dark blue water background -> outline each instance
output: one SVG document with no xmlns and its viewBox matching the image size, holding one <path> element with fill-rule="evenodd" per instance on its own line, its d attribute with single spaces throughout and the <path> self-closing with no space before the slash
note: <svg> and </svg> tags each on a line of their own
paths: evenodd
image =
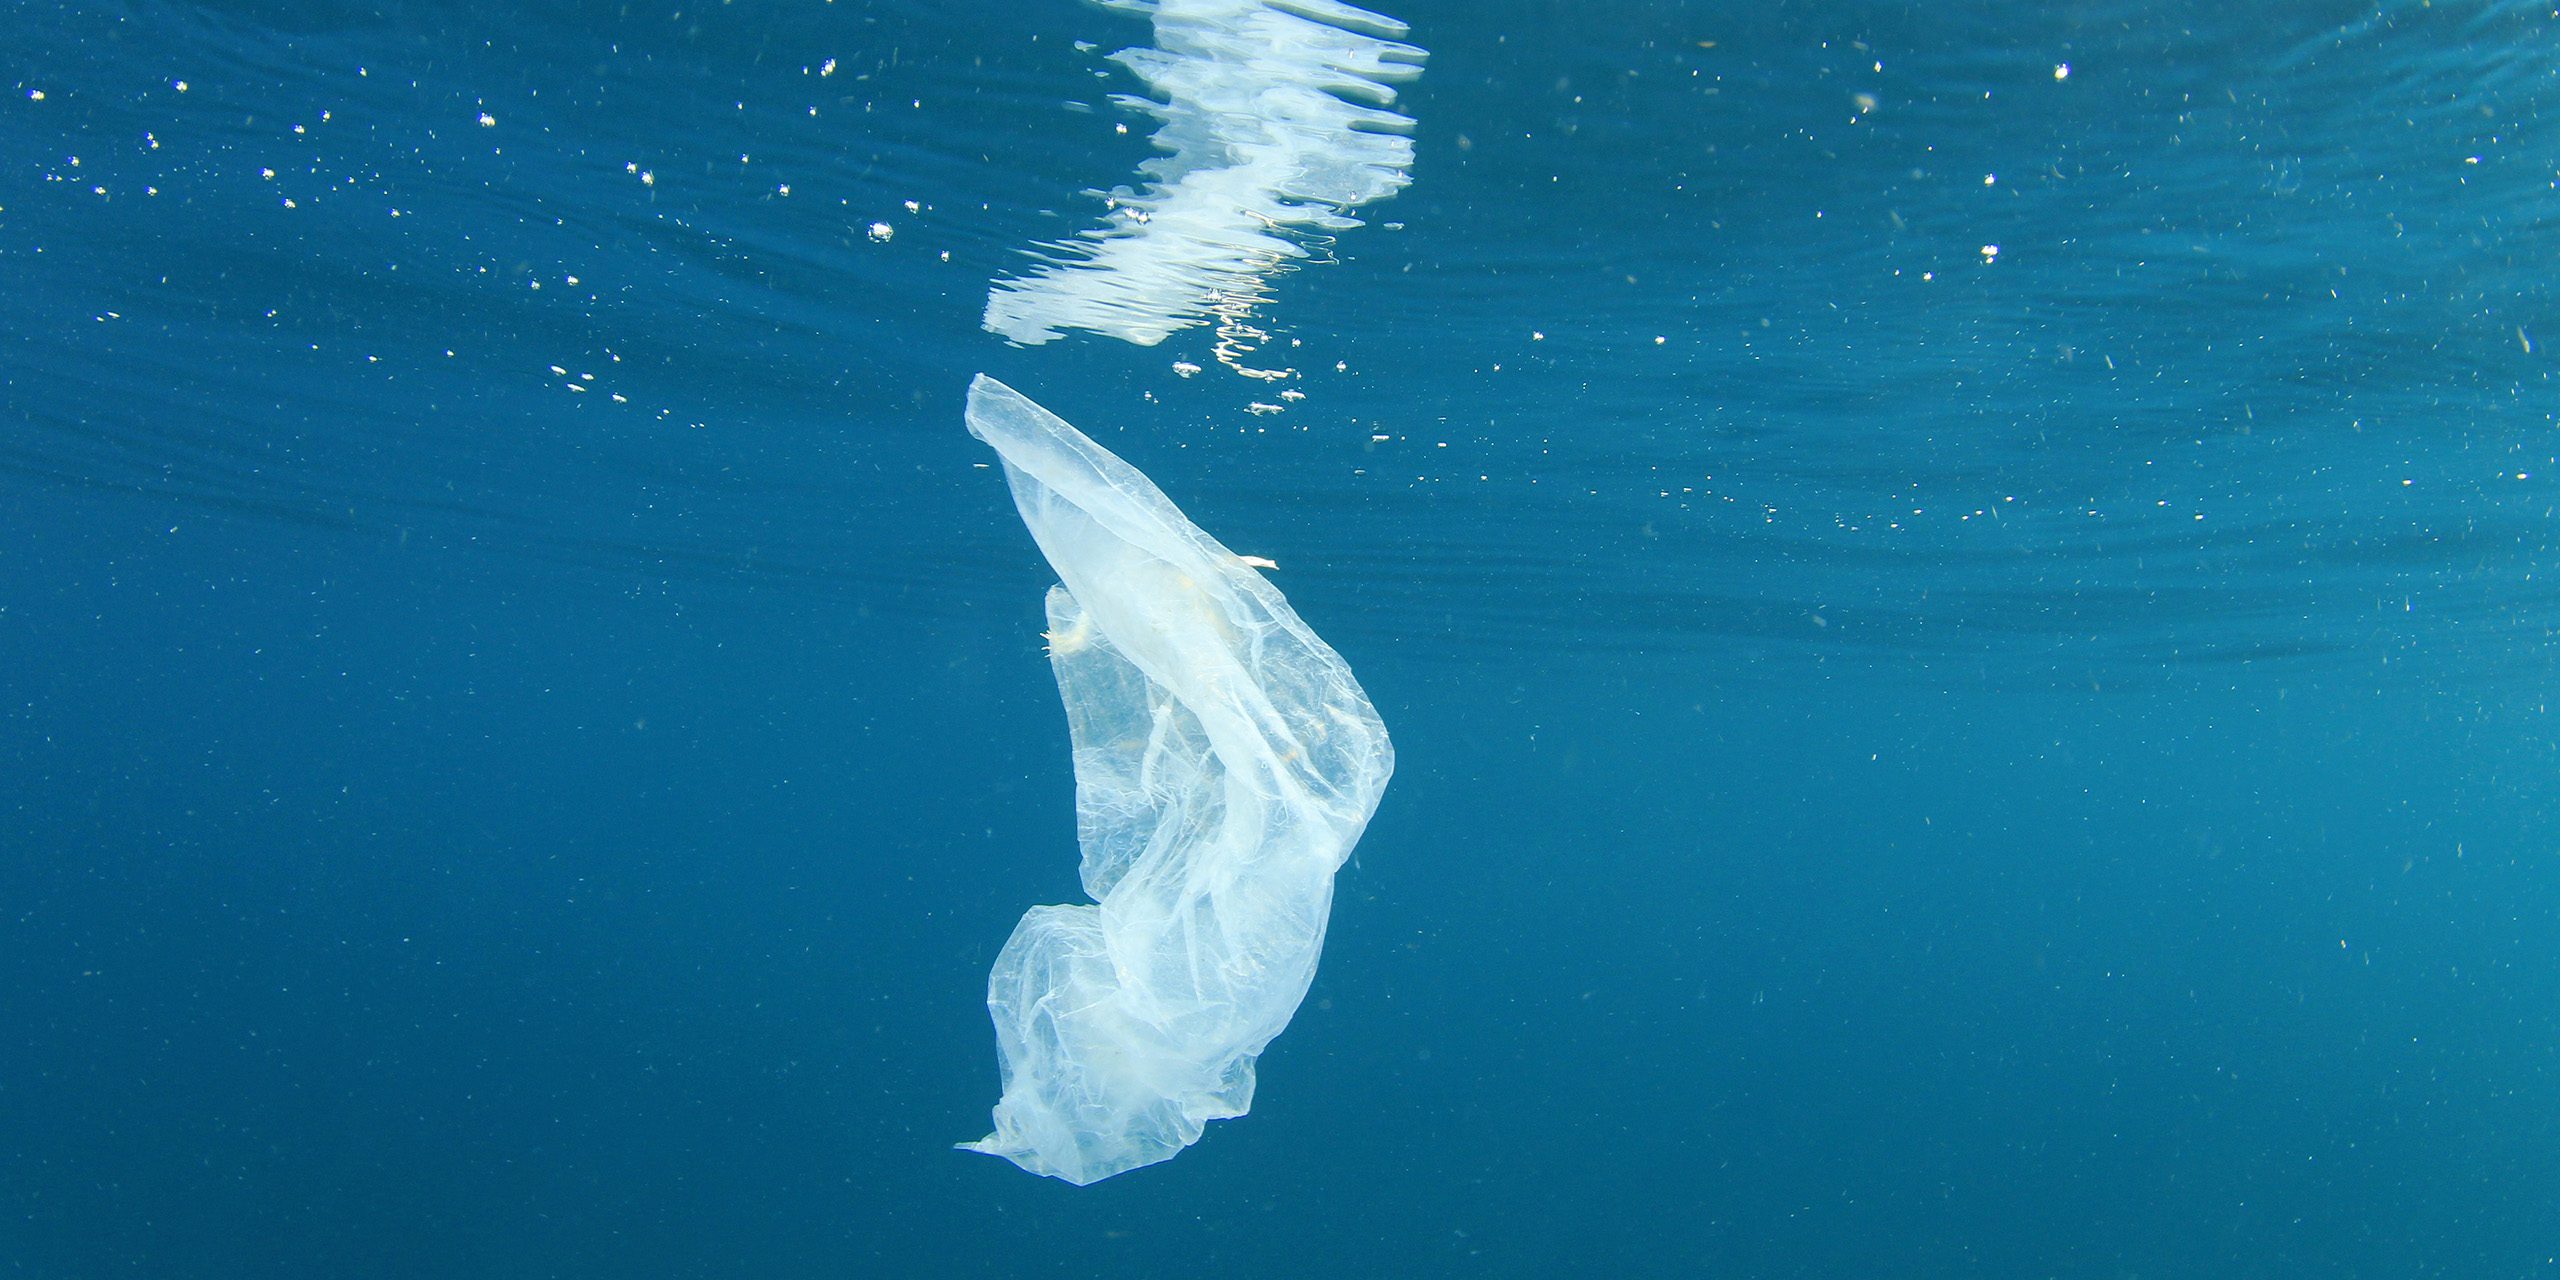
<svg viewBox="0 0 2560 1280">
<path fill-rule="evenodd" d="M 1144 23 L 1075 3 L 601 5 L 20 2 L 0 26 L 0 1273 L 36 1277 L 1275 1276 L 2549 1276 L 2560 1253 L 2560 756 L 2553 723 L 2560 17 L 2525 3 L 1439 3 L 1396 8 L 1425 47 L 1414 185 L 1277 284 L 1264 320 L 1307 398 L 1265 417 L 1196 330 L 1151 351 L 1091 337 L 1014 349 L 977 328 L 988 280 L 1092 219 L 1149 150 L 1103 52 L 1146 41 Z M 974 371 L 1006 378 L 1121 452 L 1275 580 L 1356 668 L 1397 738 L 1402 768 L 1341 887 L 1325 965 L 1254 1106 L 1175 1161 L 1081 1191 L 966 1154 L 997 1092 L 984 972 L 1023 907 L 1076 896 L 1064 728 L 1036 635 L 1047 574 L 959 412 Z"/>
</svg>

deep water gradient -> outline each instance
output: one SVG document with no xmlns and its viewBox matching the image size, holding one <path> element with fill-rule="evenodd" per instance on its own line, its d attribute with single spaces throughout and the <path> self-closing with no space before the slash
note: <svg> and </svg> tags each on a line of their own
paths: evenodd
<svg viewBox="0 0 2560 1280">
<path fill-rule="evenodd" d="M 2560 18 L 2523 3 L 1391 4 L 1432 58 L 1400 103 L 1418 121 L 1413 184 L 1272 283 L 1255 360 L 1295 378 L 1237 378 L 1195 328 L 1148 349 L 1083 334 L 1021 349 L 979 329 L 989 283 L 1085 225 L 1150 152 L 1108 52 L 1148 40 L 1145 22 L 1089 5 L 9 4 L 0 89 L 0 1181 L 0 1273 L 55 1278 L 894 1276 L 2537 1277 L 2560 1265 L 2560 742 L 2553 723 Z M 1078 1190 L 967 1154 L 997 1086 L 982 983 L 1024 903 L 1077 901 L 1064 725 L 1040 646 L 1042 566 L 960 410 L 974 372 L 1018 386 L 1125 457 L 1274 580 L 1355 669 L 1396 739 L 1398 776 L 1339 886 L 1322 969 L 1242 1117 L 1172 1162 Z"/>
</svg>

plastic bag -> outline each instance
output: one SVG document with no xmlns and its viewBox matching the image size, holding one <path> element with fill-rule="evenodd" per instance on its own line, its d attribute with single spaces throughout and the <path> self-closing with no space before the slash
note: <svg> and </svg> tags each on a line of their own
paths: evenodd
<svg viewBox="0 0 2560 1280">
<path fill-rule="evenodd" d="M 1023 521 L 1063 582 L 1048 593 L 1048 642 L 1071 733 L 1084 887 L 1097 904 L 1035 907 L 1024 916 L 992 968 L 988 994 L 1006 1084 L 989 1137 L 964 1146 L 1079 1185 L 1169 1158 L 1200 1137 L 1205 1121 L 1243 1115 L 1253 1099 L 1255 1058 L 1291 1019 L 1313 979 L 1329 914 L 1333 876 L 1366 826 L 1394 765 L 1383 723 L 1346 665 L 1252 567 L 1188 520 L 1145 476 L 1021 394 L 981 374 L 968 393 L 968 429 L 998 451 Z"/>
</svg>

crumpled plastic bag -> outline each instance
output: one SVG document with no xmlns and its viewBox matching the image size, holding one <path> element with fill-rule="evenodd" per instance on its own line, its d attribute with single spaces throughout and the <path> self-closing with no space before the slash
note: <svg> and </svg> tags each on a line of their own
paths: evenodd
<svg viewBox="0 0 2560 1280">
<path fill-rule="evenodd" d="M 1027 1170 L 1082 1185 L 1171 1157 L 1200 1137 L 1206 1121 L 1244 1115 L 1254 1096 L 1256 1057 L 1290 1020 L 1311 984 L 1324 938 L 1334 877 L 1367 824 L 1394 766 L 1386 729 L 1347 666 L 1251 565 L 1189 521 L 1144 475 L 1011 388 L 981 374 L 968 392 L 968 429 L 999 452 L 1021 517 L 1063 584 L 1049 591 L 1047 638 L 1071 733 L 1084 887 L 1096 903 L 1031 908 L 994 962 L 988 992 L 1005 1082 L 991 1135 L 962 1148 L 1005 1157 Z"/>
</svg>

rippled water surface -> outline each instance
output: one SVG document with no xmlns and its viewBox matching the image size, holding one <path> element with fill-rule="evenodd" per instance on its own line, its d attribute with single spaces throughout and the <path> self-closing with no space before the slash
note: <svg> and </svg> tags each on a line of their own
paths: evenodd
<svg viewBox="0 0 2560 1280">
<path fill-rule="evenodd" d="M 1323 101 L 1229 100 L 1123 48 L 1183 48 L 1134 5 L 27 3 L 0 47 L 0 1114 L 0 1262 L 27 1276 L 2544 1276 L 2560 1265 L 2560 745 L 2551 722 L 2560 476 L 2560 14 L 2517 2 L 1391 5 L 1416 53 Z M 1252 1106 L 1174 1162 L 1078 1190 L 948 1148 L 984 1133 L 997 1084 L 982 984 L 1023 905 L 1077 899 L 1066 732 L 1038 636 L 1050 580 L 960 409 L 978 371 L 1021 388 L 1126 458 L 1275 583 L 1357 672 L 1396 741 L 1399 771 L 1337 892 L 1323 966 Z M 1054 277 L 1139 257 L 1083 323 L 1013 324 L 1001 284 Z"/>
</svg>

